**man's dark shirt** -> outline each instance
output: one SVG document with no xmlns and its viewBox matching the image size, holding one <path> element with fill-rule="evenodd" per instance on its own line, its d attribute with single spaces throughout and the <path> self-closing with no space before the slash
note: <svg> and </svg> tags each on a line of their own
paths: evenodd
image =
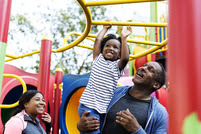
<svg viewBox="0 0 201 134">
<path fill-rule="evenodd" d="M 125 93 L 127 94 L 120 99 L 112 106 L 108 112 L 106 117 L 106 121 L 103 129 L 102 134 L 129 134 L 129 132 L 124 129 L 123 126 L 117 123 L 116 122 L 116 113 L 122 110 L 130 109 L 128 110 L 134 115 L 138 122 L 142 127 L 143 128 L 145 128 L 148 116 L 148 110 L 150 102 L 150 100 L 146 101 L 141 100 L 134 98 L 127 93 Z"/>
</svg>

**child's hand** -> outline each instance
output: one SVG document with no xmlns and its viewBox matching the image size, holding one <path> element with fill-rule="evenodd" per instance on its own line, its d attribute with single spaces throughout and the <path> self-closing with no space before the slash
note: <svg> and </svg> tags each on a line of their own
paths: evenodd
<svg viewBox="0 0 201 134">
<path fill-rule="evenodd" d="M 121 29 L 121 37 L 123 37 L 127 38 L 132 32 L 132 28 L 129 26 L 128 25 L 126 30 L 123 30 L 123 26 Z"/>
<path fill-rule="evenodd" d="M 47 113 L 45 111 L 44 116 L 43 114 L 41 119 L 46 122 L 49 123 L 51 122 L 51 116 Z"/>
<path fill-rule="evenodd" d="M 103 25 L 104 30 L 105 29 L 108 29 L 112 27 L 112 24 L 110 23 L 107 25 Z M 105 20 L 107 22 L 111 22 L 109 20 Z"/>
</svg>

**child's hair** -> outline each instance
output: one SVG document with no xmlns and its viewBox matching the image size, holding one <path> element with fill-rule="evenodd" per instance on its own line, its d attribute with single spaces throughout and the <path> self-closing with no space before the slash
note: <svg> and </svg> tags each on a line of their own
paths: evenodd
<svg viewBox="0 0 201 134">
<path fill-rule="evenodd" d="M 27 103 L 38 93 L 42 94 L 42 93 L 36 90 L 29 90 L 27 91 L 23 94 L 22 95 L 19 99 L 19 103 L 20 109 L 19 108 L 14 111 L 11 115 L 11 117 L 15 115 L 25 109 L 24 104 Z"/>
<path fill-rule="evenodd" d="M 107 36 L 106 37 L 102 39 L 101 44 L 101 54 L 102 52 L 104 47 L 107 41 L 111 39 L 115 39 L 119 41 L 121 46 L 121 37 L 118 37 L 117 39 L 116 35 L 112 34 L 107 34 Z"/>
<path fill-rule="evenodd" d="M 102 39 L 101 44 L 101 54 L 102 52 L 104 47 L 107 41 L 111 39 L 115 39 L 119 41 L 120 43 L 120 48 L 121 48 L 122 42 L 121 41 L 121 37 L 118 37 L 117 39 L 116 35 L 112 34 L 107 34 L 107 36 L 106 37 Z M 130 54 L 130 50 L 128 45 L 129 54 Z M 120 50 L 120 57 L 121 55 L 121 49 Z"/>
</svg>

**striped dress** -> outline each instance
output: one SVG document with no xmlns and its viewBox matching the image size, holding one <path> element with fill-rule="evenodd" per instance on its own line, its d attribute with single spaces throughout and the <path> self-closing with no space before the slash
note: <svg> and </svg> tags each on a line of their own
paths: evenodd
<svg viewBox="0 0 201 134">
<path fill-rule="evenodd" d="M 119 60 L 115 61 L 113 61 L 105 60 L 102 54 L 102 53 L 94 60 L 92 69 L 88 84 L 80 99 L 80 103 L 84 104 L 86 107 L 97 110 L 100 114 L 105 113 L 106 113 L 107 108 L 113 96 L 113 93 L 117 85 L 118 79 L 123 75 L 124 71 L 122 69 L 120 72 L 118 65 Z"/>
</svg>

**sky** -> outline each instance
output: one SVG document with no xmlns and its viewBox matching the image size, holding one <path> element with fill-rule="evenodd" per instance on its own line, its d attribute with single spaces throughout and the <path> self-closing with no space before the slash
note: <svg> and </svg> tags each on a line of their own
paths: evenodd
<svg viewBox="0 0 201 134">
<path fill-rule="evenodd" d="M 39 24 L 38 23 L 37 19 L 38 21 L 37 15 L 38 14 L 43 13 L 48 13 L 49 9 L 46 8 L 49 7 L 52 11 L 61 9 L 65 9 L 69 6 L 72 6 L 72 2 L 77 0 L 12 0 L 11 12 L 11 16 L 13 16 L 17 14 L 26 14 L 29 18 L 31 20 L 32 24 L 38 27 L 44 26 Z M 107 11 L 105 15 L 105 20 L 115 17 L 124 22 L 131 19 L 135 21 L 136 22 L 150 22 L 150 5 L 149 1 L 144 3 L 124 4 L 120 5 L 111 5 L 103 6 L 107 8 Z M 24 50 L 25 51 L 28 51 L 34 49 L 33 48 L 37 50 L 40 49 L 40 44 L 35 44 L 34 40 L 31 37 L 26 39 L 22 38 L 24 36 L 19 34 L 18 37 L 19 38 L 14 41 L 12 40 L 8 40 L 8 44 L 7 48 L 6 53 L 16 55 L 21 55 Z M 6 63 L 14 65 L 18 67 L 23 66 L 34 66 L 35 63 L 30 60 L 28 62 L 25 57 L 24 59 L 15 60 L 10 62 L 6 62 Z M 162 14 L 167 14 L 167 10 L 165 2 L 158 2 L 158 14 L 159 18 Z M 46 29 L 44 31 L 38 34 L 38 40 L 41 40 L 44 35 L 50 37 L 50 39 L 52 35 L 48 35 L 49 31 L 48 27 L 51 25 L 47 24 L 45 25 Z M 135 27 L 133 30 L 133 34 L 138 35 L 145 35 L 145 32 L 143 27 Z M 15 51 L 18 46 L 22 46 L 22 52 L 21 51 L 17 52 Z M 15 25 L 11 23 L 9 27 L 15 27 Z M 39 58 L 35 55 L 33 55 L 32 58 Z M 60 46 L 61 45 L 62 47 L 63 40 L 62 38 Z M 97 1 L 95 0 L 87 0 L 90 1 Z M 32 72 L 32 69 L 27 71 Z M 99 26 L 100 29 L 103 26 Z M 36 15 L 33 16 L 33 14 L 36 14 Z"/>
</svg>

